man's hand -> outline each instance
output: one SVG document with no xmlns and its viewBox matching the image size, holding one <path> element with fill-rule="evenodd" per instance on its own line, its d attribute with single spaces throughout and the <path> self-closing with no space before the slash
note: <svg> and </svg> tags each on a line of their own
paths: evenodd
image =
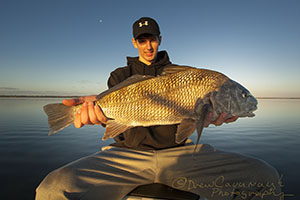
<svg viewBox="0 0 300 200">
<path fill-rule="evenodd" d="M 208 116 L 204 124 L 204 127 L 208 127 L 211 124 L 215 124 L 213 125 L 219 126 L 223 124 L 224 123 L 228 123 L 236 121 L 239 118 L 236 116 L 232 116 L 234 117 L 227 118 L 227 114 L 226 113 L 222 113 L 215 121 L 211 121 L 211 120 L 213 113 L 210 112 L 208 115 Z"/>
<path fill-rule="evenodd" d="M 96 100 L 96 95 L 90 95 L 92 96 L 88 96 L 80 97 L 76 99 L 64 99 L 62 103 L 67 106 L 74 106 L 79 104 L 83 105 L 81 109 L 76 113 L 74 121 L 74 124 L 76 128 L 80 128 L 83 126 L 88 124 L 93 125 L 95 124 L 100 125 L 101 123 L 106 124 L 107 120 L 106 116 L 103 113 L 101 109 L 98 105 L 94 105 L 94 101 Z"/>
</svg>

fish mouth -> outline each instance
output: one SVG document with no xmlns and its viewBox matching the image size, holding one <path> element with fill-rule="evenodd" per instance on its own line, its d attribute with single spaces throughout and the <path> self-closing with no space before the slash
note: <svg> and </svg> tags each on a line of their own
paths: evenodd
<svg viewBox="0 0 300 200">
<path fill-rule="evenodd" d="M 241 115 L 238 116 L 240 117 L 253 117 L 256 115 L 252 112 L 249 112 L 245 113 Z"/>
<path fill-rule="evenodd" d="M 253 113 L 248 113 L 248 117 L 254 117 L 256 115 Z"/>
</svg>

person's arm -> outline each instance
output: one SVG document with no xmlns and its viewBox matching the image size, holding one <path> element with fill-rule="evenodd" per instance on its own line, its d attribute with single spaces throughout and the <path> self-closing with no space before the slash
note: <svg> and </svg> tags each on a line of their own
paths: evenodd
<svg viewBox="0 0 300 200">
<path fill-rule="evenodd" d="M 84 105 L 83 106 L 75 115 L 74 124 L 76 128 L 80 128 L 85 125 L 89 124 L 92 125 L 96 124 L 98 125 L 102 124 L 106 124 L 107 120 L 106 116 L 103 113 L 101 109 L 98 105 L 94 105 L 94 101 L 96 100 L 96 95 L 90 95 L 92 96 L 87 96 L 81 97 L 74 99 L 64 99 L 62 103 L 65 105 L 70 106 L 74 106 L 80 104 Z"/>
</svg>

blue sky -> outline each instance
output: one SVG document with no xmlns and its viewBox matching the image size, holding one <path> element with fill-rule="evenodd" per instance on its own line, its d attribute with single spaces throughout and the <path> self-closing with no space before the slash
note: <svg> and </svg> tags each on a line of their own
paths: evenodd
<svg viewBox="0 0 300 200">
<path fill-rule="evenodd" d="M 219 71 L 239 82 L 247 88 L 256 96 L 300 97 L 300 1 L 296 0 L 192 0 L 182 1 L 166 0 L 162 1 L 158 0 L 147 1 L 139 0 L 122 1 L 70 0 L 18 0 L 0 0 L 0 94 L 55 95 L 86 95 L 99 93 L 107 88 L 106 82 L 110 72 L 116 68 L 126 65 L 126 56 L 137 56 L 137 51 L 131 43 L 132 31 L 132 23 L 137 19 L 143 16 L 149 16 L 156 19 L 160 25 L 163 39 L 160 49 L 168 51 L 172 63 L 195 66 Z"/>
</svg>

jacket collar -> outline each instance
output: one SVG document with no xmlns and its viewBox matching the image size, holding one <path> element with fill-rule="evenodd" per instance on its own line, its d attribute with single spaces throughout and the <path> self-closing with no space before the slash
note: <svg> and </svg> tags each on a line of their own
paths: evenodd
<svg viewBox="0 0 300 200">
<path fill-rule="evenodd" d="M 133 64 L 135 65 L 146 66 L 150 68 L 160 68 L 160 67 L 171 63 L 169 59 L 168 53 L 165 51 L 159 51 L 157 55 L 157 58 L 155 62 L 148 66 L 143 63 L 139 61 L 139 57 L 127 57 L 127 65 L 129 66 Z"/>
</svg>

